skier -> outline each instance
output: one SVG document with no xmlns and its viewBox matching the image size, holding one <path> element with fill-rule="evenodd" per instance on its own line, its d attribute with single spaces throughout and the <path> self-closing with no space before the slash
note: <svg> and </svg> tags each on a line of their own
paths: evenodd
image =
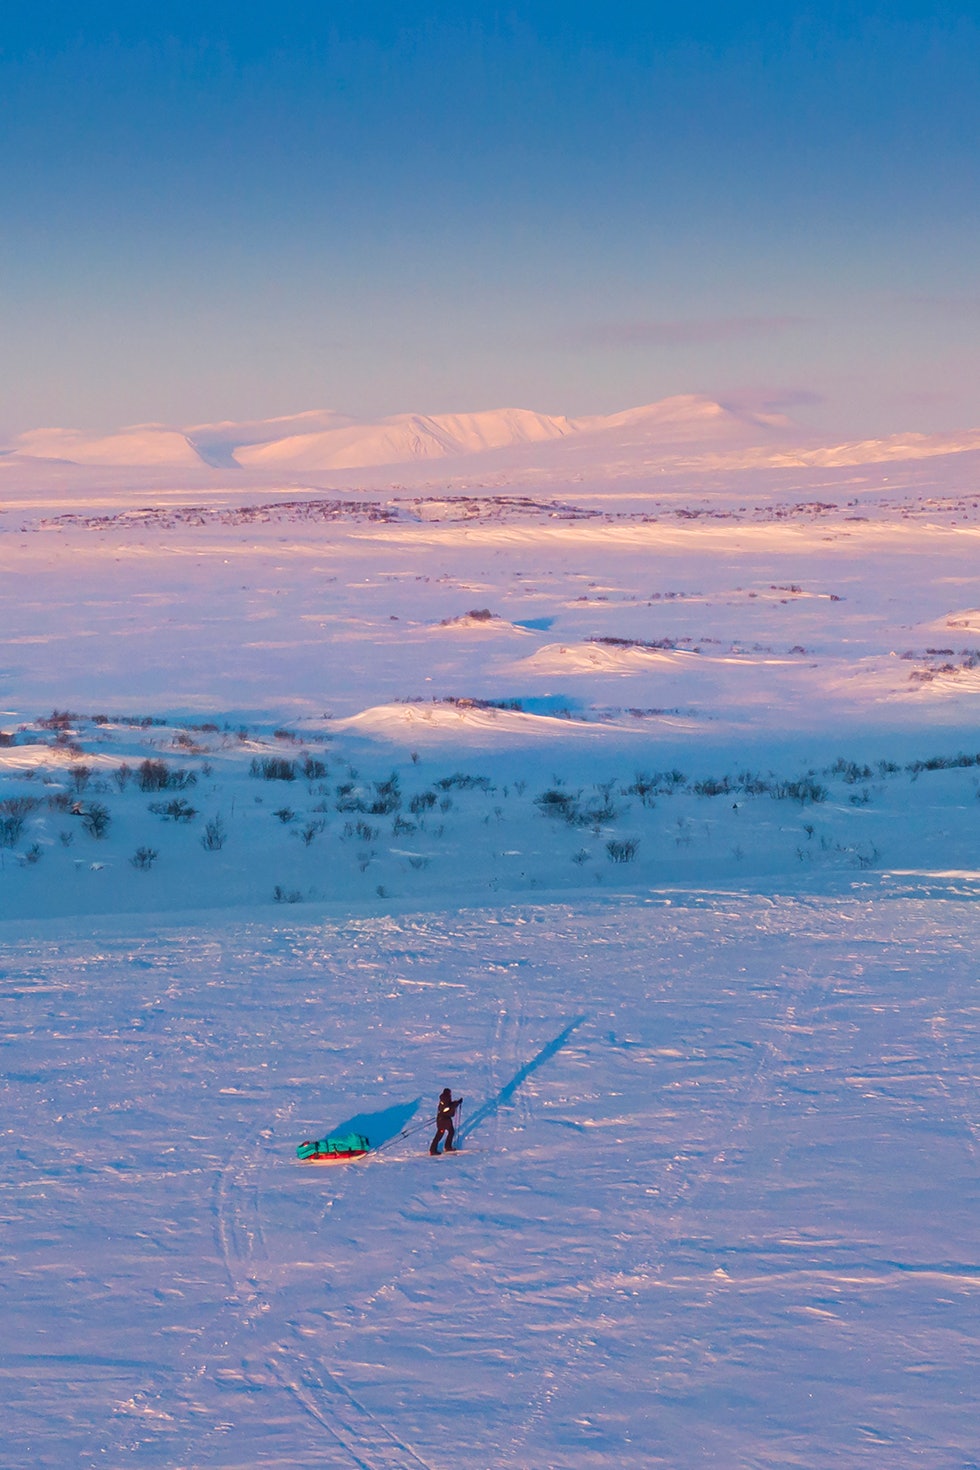
<svg viewBox="0 0 980 1470">
<path fill-rule="evenodd" d="M 429 1149 L 431 1155 L 437 1155 L 439 1141 L 445 1134 L 444 1152 L 454 1151 L 454 1142 L 455 1128 L 453 1119 L 463 1099 L 452 1099 L 451 1090 L 447 1087 L 440 1093 L 436 1118 L 437 1130 Z"/>
</svg>

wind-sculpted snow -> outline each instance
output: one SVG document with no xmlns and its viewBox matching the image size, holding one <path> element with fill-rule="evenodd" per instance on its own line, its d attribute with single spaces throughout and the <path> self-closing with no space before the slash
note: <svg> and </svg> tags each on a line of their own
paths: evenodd
<svg viewBox="0 0 980 1470">
<path fill-rule="evenodd" d="M 340 493 L 264 486 L 247 495 L 227 480 L 204 496 L 157 487 L 144 498 L 111 483 L 69 494 L 60 484 L 0 503 L 0 612 L 5 638 L 0 674 L 0 720 L 28 720 L 53 707 L 194 711 L 204 720 L 221 711 L 354 718 L 402 703 L 424 701 L 526 702 L 563 695 L 585 720 L 601 714 L 608 735 L 622 723 L 615 711 L 669 711 L 742 737 L 811 728 L 975 726 L 978 694 L 976 628 L 967 590 L 975 584 L 980 514 L 971 493 L 869 485 L 858 492 L 841 479 L 820 486 L 769 485 L 753 498 L 731 485 L 709 493 L 692 481 L 616 498 L 565 485 L 559 495 L 449 490 Z M 494 731 L 509 741 L 517 724 L 538 741 L 541 722 L 497 720 Z M 463 738 L 485 740 L 488 720 L 468 719 Z M 664 732 L 648 715 L 647 733 Z"/>
<path fill-rule="evenodd" d="M 939 879 L 932 896 L 783 899 L 676 892 L 634 901 L 293 923 L 130 924 L 79 937 L 42 927 L 8 944 L 3 965 L 4 1126 L 0 1197 L 4 1219 L 3 1464 L 11 1470 L 83 1464 L 487 1469 L 827 1465 L 908 1467 L 971 1464 L 976 1444 L 978 1071 L 977 906 L 949 900 Z M 403 1118 L 421 1126 L 363 1164 L 325 1172 L 298 1164 L 295 1143 L 373 1114 L 385 1135 Z M 425 1152 L 436 1093 L 447 1082 L 463 1097 L 463 1152 L 433 1161 Z"/>
</svg>

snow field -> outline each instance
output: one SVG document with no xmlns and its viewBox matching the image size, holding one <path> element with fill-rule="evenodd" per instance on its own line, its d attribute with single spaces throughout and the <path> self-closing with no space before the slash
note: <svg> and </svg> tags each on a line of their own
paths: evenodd
<svg viewBox="0 0 980 1470">
<path fill-rule="evenodd" d="M 4 965 L 4 1342 L 5 1464 L 12 1468 L 77 1464 L 498 1467 L 970 1465 L 975 1452 L 977 1075 L 976 906 L 947 899 L 675 895 L 325 922 L 106 925 L 87 940 L 42 933 L 9 945 Z M 464 1095 L 463 1153 L 430 1161 L 424 1127 L 365 1164 L 324 1171 L 298 1164 L 294 1144 L 354 1120 L 379 1140 L 429 1116 L 446 1081 Z"/>
<path fill-rule="evenodd" d="M 76 491 L 0 502 L 0 616 L 5 642 L 0 674 L 1 707 L 23 721 L 55 705 L 132 714 L 240 712 L 245 718 L 360 717 L 400 741 L 406 734 L 390 712 L 405 701 L 453 698 L 559 702 L 612 741 L 624 732 L 669 739 L 678 726 L 736 740 L 809 728 L 972 726 L 976 722 L 980 656 L 972 630 L 976 604 L 977 510 L 967 491 L 927 497 L 920 486 L 858 497 L 849 482 L 811 488 L 825 498 L 774 501 L 772 490 L 741 498 L 730 487 L 701 504 L 687 487 L 617 503 L 576 485 L 574 497 L 388 491 L 350 499 L 305 487 L 154 489 L 145 507 L 108 485 L 100 505 Z M 530 735 L 471 725 L 431 737 L 492 747 Z"/>
<path fill-rule="evenodd" d="M 978 631 L 976 453 L 871 465 L 897 444 L 816 450 L 826 467 L 738 470 L 728 443 L 674 445 L 707 468 L 694 477 L 651 465 L 649 425 L 624 423 L 628 439 L 488 451 L 471 468 L 269 477 L 235 468 L 232 449 L 351 428 L 327 413 L 151 440 L 148 459 L 199 451 L 221 468 L 110 469 L 0 457 L 0 971 L 3 1123 L 0 1389 L 4 1468 L 110 1465 L 468 1470 L 879 1466 L 960 1470 L 977 1465 L 977 1157 Z M 296 1143 L 350 1125 L 391 1146 L 364 1164 L 334 1171 L 298 1165 Z M 426 1121 L 445 1082 L 465 1096 L 463 1153 L 430 1161 Z M 164 763 L 160 789 L 142 789 L 142 762 Z"/>
</svg>

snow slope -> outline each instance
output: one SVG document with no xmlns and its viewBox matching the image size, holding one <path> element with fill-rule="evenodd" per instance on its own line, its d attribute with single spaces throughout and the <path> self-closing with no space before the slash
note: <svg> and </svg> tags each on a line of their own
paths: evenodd
<svg viewBox="0 0 980 1470">
<path fill-rule="evenodd" d="M 87 435 L 80 431 L 53 428 L 36 430 L 20 435 L 10 448 L 19 456 L 63 460 L 82 465 L 130 466 L 135 465 L 164 465 L 178 467 L 196 467 L 203 461 L 185 433 L 156 425 L 134 427 L 103 436 Z"/>
<path fill-rule="evenodd" d="M 350 468 L 364 465 L 396 464 L 415 460 L 479 454 L 489 449 L 547 441 L 571 432 L 569 421 L 519 409 L 504 409 L 497 411 L 436 416 L 413 414 L 397 415 L 375 424 L 364 424 L 295 435 L 235 450 L 236 461 L 247 468 L 321 470 Z"/>
</svg>

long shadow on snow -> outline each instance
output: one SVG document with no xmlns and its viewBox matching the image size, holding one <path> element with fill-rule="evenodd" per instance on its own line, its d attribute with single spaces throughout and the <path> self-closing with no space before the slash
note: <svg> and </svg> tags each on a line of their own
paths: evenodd
<svg viewBox="0 0 980 1470">
<path fill-rule="evenodd" d="M 534 1071 L 557 1054 L 564 1046 L 571 1035 L 587 1018 L 583 1015 L 570 1022 L 560 1034 L 542 1048 L 529 1062 L 524 1065 L 496 1096 L 482 1104 L 459 1129 L 460 1140 L 467 1137 L 501 1107 L 509 1104 L 518 1089 Z"/>
<path fill-rule="evenodd" d="M 387 1108 L 376 1112 L 361 1112 L 330 1129 L 330 1136 L 341 1136 L 353 1132 L 367 1136 L 372 1147 L 376 1149 L 388 1142 L 402 1131 L 418 1110 L 422 1098 L 417 1098 L 409 1102 L 394 1104 Z"/>
</svg>

